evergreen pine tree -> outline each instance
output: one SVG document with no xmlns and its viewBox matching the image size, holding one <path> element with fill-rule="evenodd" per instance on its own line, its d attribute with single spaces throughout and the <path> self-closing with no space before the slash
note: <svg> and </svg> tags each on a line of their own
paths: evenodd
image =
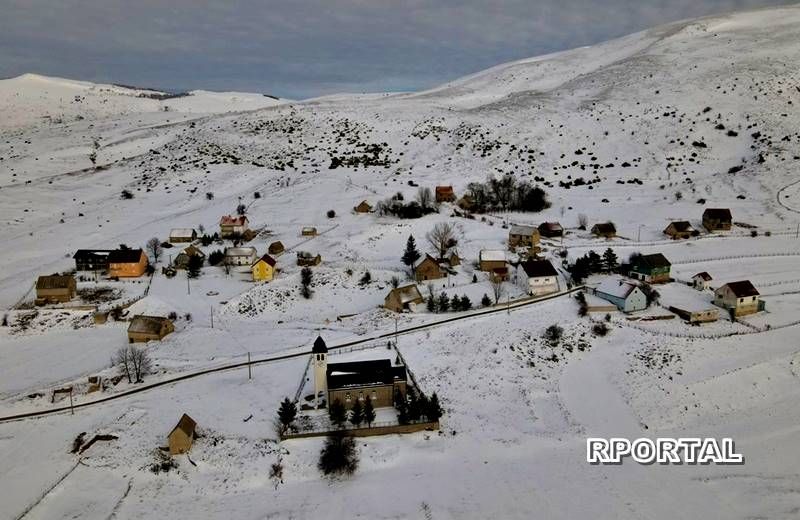
<svg viewBox="0 0 800 520">
<path fill-rule="evenodd" d="M 443 414 L 438 398 L 437 394 L 434 392 L 431 396 L 430 400 L 428 401 L 428 405 L 425 414 L 429 421 L 438 421 Z"/>
<path fill-rule="evenodd" d="M 461 309 L 459 310 L 466 311 L 471 310 L 472 308 L 472 303 L 468 296 L 464 294 L 461 298 Z"/>
<path fill-rule="evenodd" d="M 421 256 L 420 252 L 417 250 L 415 242 L 413 235 L 409 235 L 404 253 L 402 259 L 403 264 L 409 267 L 414 273 L 414 269 L 413 267 L 416 262 Z"/>
<path fill-rule="evenodd" d="M 611 248 L 607 248 L 603 255 L 603 261 L 606 272 L 611 272 L 615 271 L 618 266 L 618 259 L 615 253 Z"/>
<path fill-rule="evenodd" d="M 346 420 L 346 412 L 344 407 L 340 401 L 337 398 L 329 407 L 329 416 L 331 423 L 337 426 L 343 425 Z"/>
<path fill-rule="evenodd" d="M 297 414 L 297 409 L 296 404 L 287 397 L 282 401 L 278 411 L 278 417 L 284 432 L 288 428 L 295 419 Z"/>
<path fill-rule="evenodd" d="M 198 255 L 193 255 L 189 257 L 187 268 L 187 276 L 190 278 L 198 278 L 200 275 L 201 269 L 203 265 L 203 258 Z"/>
<path fill-rule="evenodd" d="M 375 421 L 376 415 L 372 402 L 371 397 L 367 396 L 364 407 L 363 414 L 363 419 L 371 428 L 371 424 Z"/>
<path fill-rule="evenodd" d="M 439 312 L 447 312 L 449 308 L 450 304 L 450 300 L 446 293 L 442 292 L 437 299 L 436 305 Z"/>
<path fill-rule="evenodd" d="M 409 386 L 407 391 L 408 409 L 407 411 L 409 420 L 415 421 L 419 419 L 421 415 L 421 411 L 419 405 L 419 400 L 415 390 L 412 386 Z"/>
<path fill-rule="evenodd" d="M 436 299 L 431 295 L 430 294 L 428 298 L 426 301 L 426 307 L 429 312 L 436 312 Z"/>
<path fill-rule="evenodd" d="M 356 399 L 351 409 L 350 414 L 350 421 L 354 426 L 358 426 L 362 423 L 364 419 L 363 414 L 363 408 L 360 399 Z"/>
<path fill-rule="evenodd" d="M 397 389 L 394 396 L 394 405 L 398 412 L 398 422 L 401 424 L 408 424 L 408 406 L 406 397 Z"/>
<path fill-rule="evenodd" d="M 492 302 L 490 298 L 487 294 L 484 294 L 481 300 L 481 304 L 484 308 L 485 307 L 491 306 Z"/>
<path fill-rule="evenodd" d="M 590 273 L 598 273 L 603 271 L 603 261 L 601 257 L 597 253 L 592 250 L 590 250 L 587 255 L 588 260 L 589 264 Z"/>
</svg>

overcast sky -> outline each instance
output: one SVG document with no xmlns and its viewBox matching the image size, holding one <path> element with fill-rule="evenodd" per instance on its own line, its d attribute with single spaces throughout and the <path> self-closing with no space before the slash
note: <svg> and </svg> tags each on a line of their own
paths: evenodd
<svg viewBox="0 0 800 520">
<path fill-rule="evenodd" d="M 0 0 L 0 78 L 31 72 L 99 82 L 110 82 L 174 90 L 201 89 L 262 92 L 296 99 L 337 92 L 420 90 L 503 62 L 595 43 L 667 22 L 714 13 L 793 2 L 772 0 L 366 0 L 119 0 Z"/>
</svg>

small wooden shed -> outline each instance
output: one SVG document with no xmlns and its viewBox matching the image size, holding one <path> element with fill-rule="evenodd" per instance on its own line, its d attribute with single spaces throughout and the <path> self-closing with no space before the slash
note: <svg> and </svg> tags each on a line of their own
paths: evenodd
<svg viewBox="0 0 800 520">
<path fill-rule="evenodd" d="M 276 241 L 271 243 L 268 247 L 268 253 L 272 255 L 277 255 L 283 253 L 285 250 L 285 248 L 281 241 Z"/>
<path fill-rule="evenodd" d="M 191 449 L 195 436 L 196 422 L 186 414 L 183 414 L 178 423 L 168 435 L 168 441 L 169 451 L 171 455 L 187 453 Z"/>
</svg>

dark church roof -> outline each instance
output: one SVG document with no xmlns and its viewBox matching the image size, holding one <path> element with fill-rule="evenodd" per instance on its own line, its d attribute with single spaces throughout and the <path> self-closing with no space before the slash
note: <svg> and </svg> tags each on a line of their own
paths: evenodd
<svg viewBox="0 0 800 520">
<path fill-rule="evenodd" d="M 559 274 L 548 260 L 528 260 L 520 264 L 526 274 L 530 278 L 557 276 Z"/>
<path fill-rule="evenodd" d="M 730 282 L 726 284 L 730 289 L 736 297 L 742 297 L 757 296 L 760 294 L 756 288 L 752 284 L 748 279 L 744 281 Z"/>
<path fill-rule="evenodd" d="M 319 335 L 313 344 L 312 353 L 316 354 L 317 353 L 327 353 L 328 349 L 325 342 Z"/>
<path fill-rule="evenodd" d="M 109 263 L 138 263 L 143 253 L 142 249 L 118 249 L 110 252 L 109 257 Z"/>
<path fill-rule="evenodd" d="M 391 385 L 397 380 L 406 381 L 406 370 L 404 365 L 393 366 L 390 359 L 374 360 L 337 363 L 328 365 L 326 373 L 328 390 L 352 387 L 379 385 Z"/>
</svg>

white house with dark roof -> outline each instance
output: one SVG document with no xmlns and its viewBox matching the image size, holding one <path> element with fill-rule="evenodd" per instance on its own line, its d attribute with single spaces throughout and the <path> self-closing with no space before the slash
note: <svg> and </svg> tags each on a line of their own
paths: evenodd
<svg viewBox="0 0 800 520">
<path fill-rule="evenodd" d="M 647 299 L 645 295 L 637 285 L 619 277 L 608 277 L 599 285 L 595 289 L 595 295 L 612 303 L 620 310 L 624 312 L 633 312 L 646 309 L 647 305 Z"/>
<path fill-rule="evenodd" d="M 519 286 L 528 294 L 532 296 L 539 296 L 548 294 L 558 292 L 559 288 L 558 273 L 549 260 L 528 260 L 520 263 L 517 267 L 516 279 Z"/>
</svg>

